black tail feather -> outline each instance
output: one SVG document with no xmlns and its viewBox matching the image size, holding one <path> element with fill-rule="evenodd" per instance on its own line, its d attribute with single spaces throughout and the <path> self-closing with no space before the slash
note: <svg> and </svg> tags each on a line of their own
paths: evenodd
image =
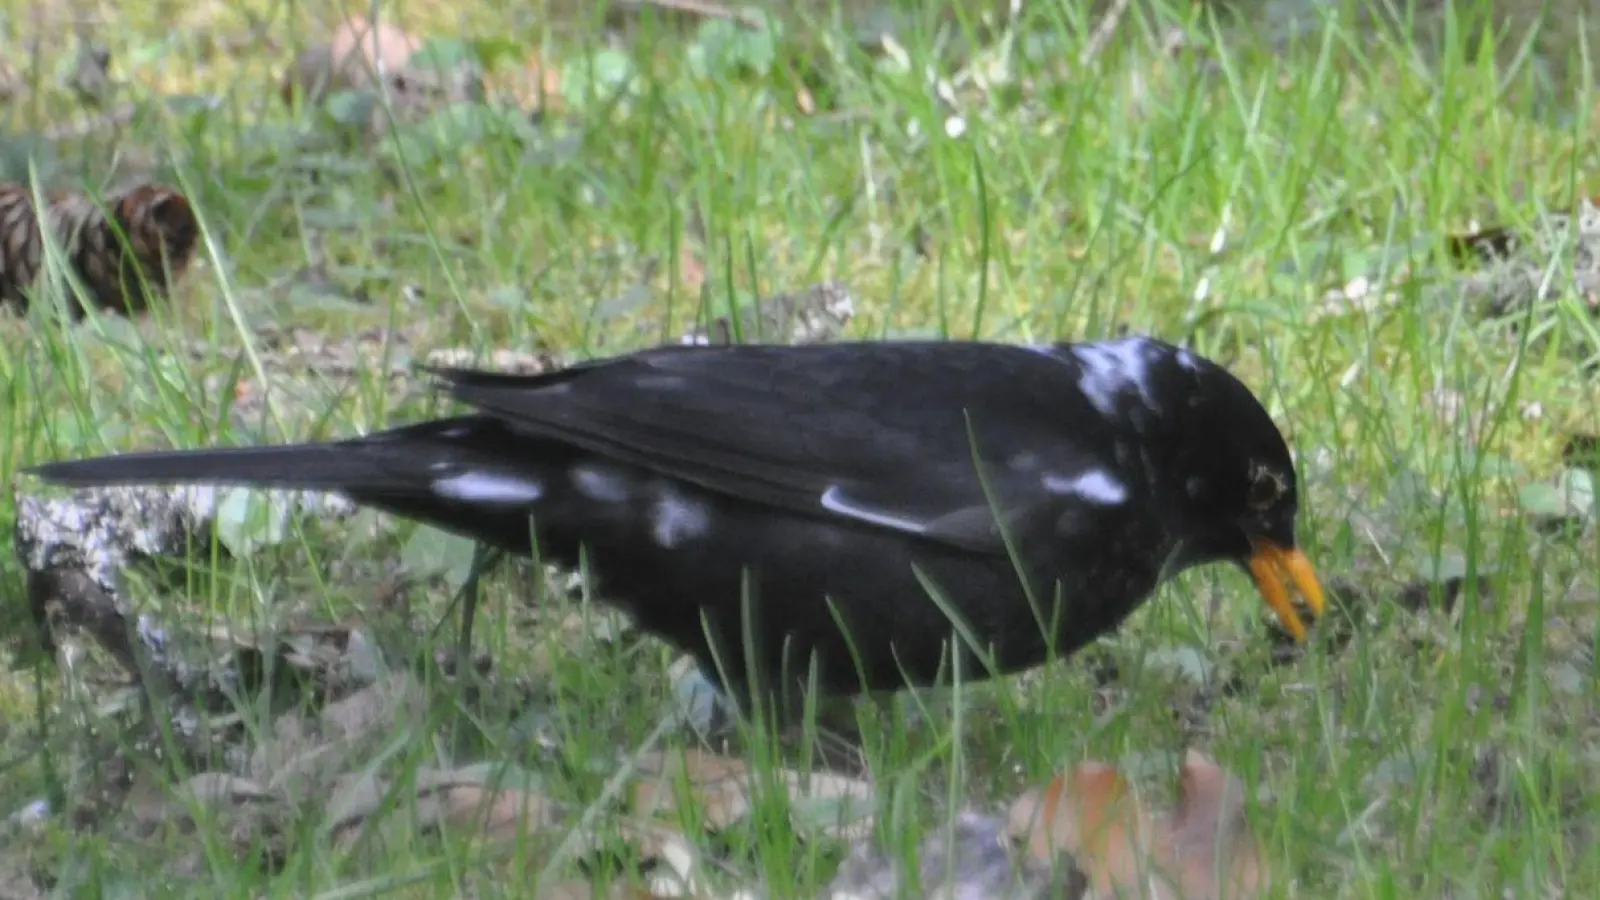
<svg viewBox="0 0 1600 900">
<path fill-rule="evenodd" d="M 43 464 L 26 470 L 49 482 L 70 486 L 96 486 L 141 483 L 166 484 L 212 484 L 225 486 L 340 491 L 391 486 L 395 476 L 359 450 L 336 442 L 294 445 L 136 453 Z"/>
</svg>

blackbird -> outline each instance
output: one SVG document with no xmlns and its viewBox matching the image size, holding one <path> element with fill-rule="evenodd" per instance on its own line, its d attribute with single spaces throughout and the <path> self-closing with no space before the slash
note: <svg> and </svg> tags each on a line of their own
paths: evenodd
<svg viewBox="0 0 1600 900">
<path fill-rule="evenodd" d="M 472 413 L 333 442 L 118 455 L 42 465 L 31 471 L 70 486 L 154 481 L 322 490 L 467 536 L 489 547 L 577 568 L 581 546 L 600 598 L 630 612 L 640 627 L 695 655 L 705 673 L 731 691 L 807 680 L 825 695 L 887 691 L 942 682 L 961 653 L 963 678 L 979 680 L 1062 658 L 1119 626 L 1165 579 L 1191 566 L 1223 560 L 1242 566 L 1289 633 L 1304 640 L 1305 626 L 1288 596 L 1291 582 L 1318 615 L 1324 600 L 1314 569 L 1296 545 L 1297 474 L 1284 439 L 1252 392 L 1228 371 L 1191 351 L 1135 335 L 1105 342 L 1024 346 L 979 342 L 901 341 L 823 344 L 658 347 L 538 375 L 430 368 Z"/>
</svg>

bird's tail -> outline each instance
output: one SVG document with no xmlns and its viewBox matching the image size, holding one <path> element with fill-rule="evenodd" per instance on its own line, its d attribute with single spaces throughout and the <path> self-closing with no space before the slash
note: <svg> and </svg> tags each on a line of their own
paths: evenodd
<svg viewBox="0 0 1600 900">
<path fill-rule="evenodd" d="M 341 494 L 360 504 L 368 504 L 516 552 L 528 551 L 528 508 L 541 498 L 561 503 L 563 480 L 556 475 L 572 462 L 571 449 L 513 433 L 502 424 L 484 416 L 469 415 L 415 424 L 339 441 L 256 447 L 134 453 L 43 464 L 28 470 L 51 483 L 79 487 L 131 484 L 202 484 L 242 488 L 307 490 Z"/>
<path fill-rule="evenodd" d="M 394 475 L 376 465 L 371 457 L 335 442 L 273 446 L 134 453 L 43 464 L 28 470 L 47 481 L 68 486 L 95 486 L 140 483 L 157 484 L 209 484 L 223 486 L 339 491 L 375 487 L 392 480 Z"/>
</svg>

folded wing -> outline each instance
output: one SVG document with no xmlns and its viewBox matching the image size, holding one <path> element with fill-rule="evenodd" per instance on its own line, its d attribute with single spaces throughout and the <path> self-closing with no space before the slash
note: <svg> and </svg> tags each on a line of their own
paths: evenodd
<svg viewBox="0 0 1600 900">
<path fill-rule="evenodd" d="M 1052 505 L 1109 501 L 1106 490 L 1096 496 L 1061 488 L 1091 471 L 1111 480 L 1111 428 L 1083 428 L 1099 416 L 1076 386 L 1076 370 L 1070 364 L 1024 348 L 978 344 L 863 343 L 804 347 L 668 347 L 534 377 L 438 369 L 454 396 L 522 432 L 565 442 L 721 493 L 800 514 L 843 517 L 982 552 L 1003 552 L 992 509 L 1009 518 L 1047 513 Z M 984 461 L 982 478 L 973 461 L 974 445 Z"/>
</svg>

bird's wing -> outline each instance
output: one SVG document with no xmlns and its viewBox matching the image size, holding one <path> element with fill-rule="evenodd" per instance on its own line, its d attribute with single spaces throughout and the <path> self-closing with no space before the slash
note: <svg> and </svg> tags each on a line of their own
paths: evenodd
<svg viewBox="0 0 1600 900">
<path fill-rule="evenodd" d="M 1008 518 L 1037 515 L 1042 505 L 1103 501 L 1117 491 L 1108 423 L 1082 396 L 1071 364 L 1024 348 L 976 344 L 863 343 L 796 348 L 761 346 L 663 348 L 544 375 L 518 376 L 462 370 L 439 370 L 455 397 L 528 434 L 552 438 L 718 492 L 804 514 L 839 516 L 976 550 L 1004 552 L 991 509 Z M 1105 482 L 1074 492 L 1074 479 L 1098 472 Z M 981 481 L 972 462 L 973 437 L 987 464 Z"/>
</svg>

